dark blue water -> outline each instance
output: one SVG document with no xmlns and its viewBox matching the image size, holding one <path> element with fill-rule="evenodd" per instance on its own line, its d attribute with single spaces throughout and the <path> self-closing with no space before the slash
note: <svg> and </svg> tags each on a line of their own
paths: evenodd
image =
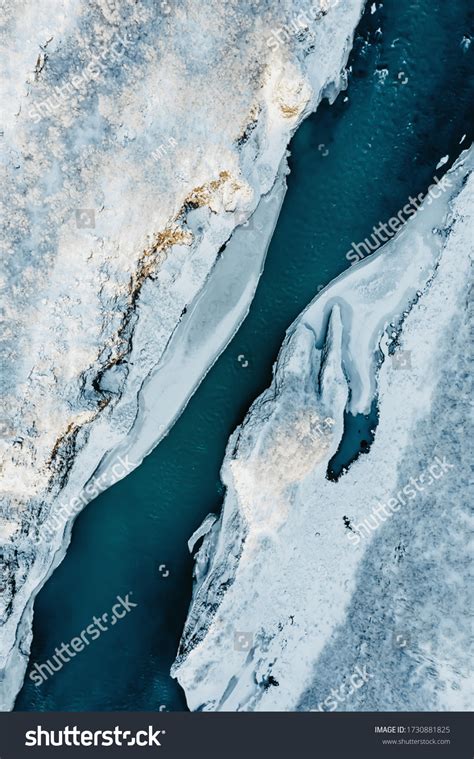
<svg viewBox="0 0 474 759">
<path fill-rule="evenodd" d="M 373 402 L 369 413 L 353 415 L 349 412 L 344 412 L 344 431 L 337 451 L 329 462 L 326 477 L 333 481 L 337 481 L 343 472 L 347 471 L 352 463 L 360 456 L 368 453 L 375 436 L 376 429 L 378 424 L 378 403 L 376 398 Z"/>
<path fill-rule="evenodd" d="M 202 384 L 171 433 L 134 473 L 95 500 L 77 520 L 68 555 L 36 601 L 31 664 L 47 660 L 58 646 L 81 633 L 95 616 L 109 611 L 118 594 L 130 593 L 138 606 L 38 688 L 27 678 L 15 708 L 25 710 L 184 710 L 184 695 L 169 674 L 190 599 L 192 564 L 185 542 L 207 513 L 219 510 L 223 495 L 219 472 L 227 440 L 255 397 L 270 383 L 272 366 L 288 326 L 319 290 L 349 265 L 345 255 L 352 242 L 365 239 L 375 225 L 397 213 L 410 196 L 426 190 L 440 157 L 449 153 L 452 160 L 460 153 L 459 139 L 467 132 L 464 148 L 472 141 L 473 46 L 464 52 L 460 44 L 464 35 L 473 37 L 473 15 L 470 0 L 385 0 L 383 8 L 372 16 L 368 11 L 360 25 L 351 61 L 350 87 L 331 108 L 326 104 L 303 125 L 291 143 L 289 189 L 250 314 L 232 342 Z M 360 445 L 361 430 L 353 427 L 354 449 Z M 250 363 L 245 369 L 236 358 L 242 353 Z"/>
</svg>

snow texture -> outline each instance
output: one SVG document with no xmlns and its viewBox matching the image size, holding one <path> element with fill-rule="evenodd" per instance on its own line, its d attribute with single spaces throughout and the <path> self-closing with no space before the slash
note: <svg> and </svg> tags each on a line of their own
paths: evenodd
<svg viewBox="0 0 474 759">
<path fill-rule="evenodd" d="M 252 406 L 243 423 L 230 438 L 221 475 L 227 489 L 222 514 L 214 524 L 206 523 L 204 541 L 196 557 L 196 579 L 192 602 L 173 673 L 183 687 L 191 710 L 375 710 L 469 710 L 472 700 L 469 588 L 469 485 L 472 463 L 470 399 L 473 387 L 468 372 L 472 303 L 469 299 L 474 242 L 474 152 L 472 148 L 461 156 L 446 178 L 451 183 L 436 201 L 429 196 L 415 217 L 375 255 L 357 264 L 322 291 L 289 329 L 276 365 L 272 385 Z M 328 464 L 343 436 L 344 412 L 366 413 L 375 399 L 378 404 L 378 423 L 370 450 L 356 459 L 336 481 L 327 478 Z M 357 669 L 368 673 L 367 683 L 349 693 L 349 678 Z"/>
<path fill-rule="evenodd" d="M 3 122 L 1 165 L 5 225 L 1 277 L 3 301 L 1 397 L 4 410 L 0 432 L 2 479 L 0 530 L 2 586 L 0 602 L 0 709 L 11 709 L 24 676 L 30 644 L 34 597 L 65 554 L 75 514 L 97 493 L 90 482 L 93 475 L 108 475 L 118 455 L 133 449 L 133 467 L 156 445 L 247 313 L 284 192 L 285 154 L 292 133 L 323 97 L 333 98 L 345 83 L 344 68 L 364 0 L 341 0 L 335 5 L 325 2 L 317 20 L 294 25 L 281 44 L 272 36 L 274 29 L 287 28 L 306 5 L 298 0 L 252 2 L 248 0 L 160 2 L 125 0 L 4 0 L 1 40 L 5 47 L 2 100 Z M 228 278 L 228 311 L 215 294 Z M 60 526 L 39 543 L 39 531 L 54 520 Z M 177 390 L 171 398 L 156 395 L 171 384 Z M 213 305 L 220 323 L 212 335 Z M 187 371 L 187 382 L 174 379 Z M 114 480 L 105 476 L 102 488 Z M 202 331 L 193 320 L 202 319 Z"/>
</svg>

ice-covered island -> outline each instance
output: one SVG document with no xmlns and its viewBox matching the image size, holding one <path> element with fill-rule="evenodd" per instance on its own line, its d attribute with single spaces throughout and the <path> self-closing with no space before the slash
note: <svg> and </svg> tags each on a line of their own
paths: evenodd
<svg viewBox="0 0 474 759">
<path fill-rule="evenodd" d="M 474 250 L 474 150 L 470 148 L 445 177 L 443 190 L 429 195 L 415 217 L 379 253 L 348 270 L 316 298 L 289 329 L 278 359 L 271 387 L 259 397 L 229 441 L 221 475 L 227 491 L 220 519 L 210 516 L 190 543 L 206 537 L 196 556 L 194 595 L 173 672 L 185 690 L 191 710 L 340 710 L 357 711 L 468 710 L 472 704 L 469 574 L 472 558 L 469 548 L 469 482 L 472 471 L 470 358 L 472 347 L 471 269 Z M 379 416 L 371 446 L 337 475 L 328 476 L 332 460 L 347 432 L 348 414 L 367 414 L 376 402 Z"/>
<path fill-rule="evenodd" d="M 2 491 L 0 518 L 1 568 L 0 629 L 0 709 L 11 709 L 23 678 L 29 653 L 34 598 L 66 552 L 74 517 L 95 494 L 136 465 L 157 444 L 244 317 L 254 292 L 285 187 L 286 147 L 295 129 L 325 96 L 332 99 L 344 84 L 344 68 L 364 0 L 322 0 L 318 3 L 237 0 L 137 3 L 133 0 L 46 0 L 5 1 L 1 38 L 9 54 L 3 57 L 2 183 L 5 226 L 1 274 L 3 299 L 1 459 Z"/>
</svg>

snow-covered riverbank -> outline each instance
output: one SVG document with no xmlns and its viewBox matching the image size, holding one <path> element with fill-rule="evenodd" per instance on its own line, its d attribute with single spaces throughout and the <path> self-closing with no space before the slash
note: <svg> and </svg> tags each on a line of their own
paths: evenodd
<svg viewBox="0 0 474 759">
<path fill-rule="evenodd" d="M 348 680 L 358 666 L 371 674 L 364 686 L 336 705 L 344 710 L 440 710 L 469 708 L 469 620 L 462 588 L 468 587 L 467 489 L 470 467 L 468 417 L 469 381 L 466 367 L 470 311 L 468 301 L 473 250 L 474 154 L 471 148 L 448 175 L 451 185 L 436 201 L 428 197 L 419 213 L 377 254 L 344 273 L 314 300 L 289 330 L 279 356 L 272 385 L 255 403 L 229 442 L 221 476 L 227 489 L 221 519 L 206 521 L 204 542 L 196 557 L 196 585 L 174 672 L 184 689 L 191 710 L 334 710 L 328 695 Z M 325 475 L 344 433 L 344 412 L 365 413 L 377 398 L 379 419 L 371 450 L 358 458 L 335 482 Z"/>
<path fill-rule="evenodd" d="M 92 477 L 113 466 L 118 455 L 132 448 L 135 465 L 158 442 L 245 315 L 257 283 L 283 191 L 285 149 L 293 132 L 324 96 L 333 97 L 344 82 L 342 72 L 363 4 L 362 0 L 344 0 L 277 46 L 268 43 L 274 29 L 288 26 L 303 8 L 303 3 L 253 3 L 163 3 L 157 11 L 126 2 L 100 0 L 95 4 L 49 0 L 48 4 L 8 3 L 4 36 L 16 41 L 6 69 L 4 178 L 7 238 L 2 276 L 5 286 L 5 364 L 2 376 L 2 402 L 7 410 L 1 429 L 3 485 L 0 536 L 2 547 L 2 594 L 0 612 L 0 708 L 11 708 L 24 675 L 30 642 L 34 597 L 67 550 L 72 520 L 63 522 L 48 543 L 36 544 L 40 527 L 72 506 L 74 514 L 88 500 L 84 488 Z M 230 283 L 226 309 L 220 300 L 215 305 L 220 327 L 209 335 L 213 294 L 227 276 Z M 169 371 L 180 374 L 172 398 L 155 395 L 169 383 Z M 261 231 L 247 219 L 263 217 Z M 252 217 L 263 196 L 270 202 Z M 195 319 L 206 327 L 206 340 Z"/>
</svg>

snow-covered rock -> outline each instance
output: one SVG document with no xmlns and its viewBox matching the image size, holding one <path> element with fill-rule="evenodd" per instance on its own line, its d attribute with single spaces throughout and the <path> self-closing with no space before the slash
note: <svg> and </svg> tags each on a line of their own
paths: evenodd
<svg viewBox="0 0 474 759">
<path fill-rule="evenodd" d="M 364 0 L 323 2 L 324 12 L 301 16 L 307 5 L 296 0 L 253 2 L 249 0 L 154 2 L 127 0 L 44 0 L 4 0 L 1 38 L 9 47 L 2 74 L 2 183 L 6 234 L 2 259 L 3 318 L 1 394 L 4 413 L 1 424 L 2 496 L 0 528 L 2 587 L 0 614 L 0 708 L 11 708 L 25 671 L 30 642 L 33 598 L 65 554 L 74 516 L 96 494 L 135 467 L 166 432 L 209 367 L 245 317 L 261 271 L 266 249 L 284 192 L 285 156 L 288 140 L 304 117 L 326 96 L 332 98 L 344 84 L 344 67 Z M 225 299 L 217 295 L 224 280 L 228 285 Z M 174 394 L 158 395 L 173 386 Z"/>
<path fill-rule="evenodd" d="M 470 268 L 474 251 L 474 149 L 464 153 L 447 176 L 437 200 L 430 194 L 418 212 L 378 253 L 353 267 L 323 290 L 289 329 L 277 362 L 272 385 L 252 406 L 244 422 L 231 436 L 221 472 L 227 492 L 219 521 L 205 524 L 203 544 L 197 554 L 193 598 L 173 673 L 183 687 L 191 710 L 469 710 L 470 630 L 466 589 L 469 585 L 468 486 L 472 457 L 469 433 L 469 328 L 472 324 L 472 308 L 469 304 Z M 328 466 L 343 437 L 345 413 L 366 414 L 375 400 L 379 410 L 373 444 L 335 479 L 327 476 Z M 349 681 L 357 670 L 366 676 L 356 689 Z"/>
</svg>

